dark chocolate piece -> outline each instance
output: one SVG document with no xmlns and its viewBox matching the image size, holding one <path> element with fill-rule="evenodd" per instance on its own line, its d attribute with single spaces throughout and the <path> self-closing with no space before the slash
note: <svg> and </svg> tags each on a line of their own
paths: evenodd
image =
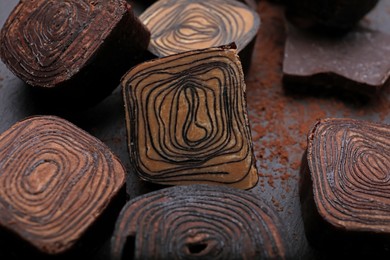
<svg viewBox="0 0 390 260">
<path fill-rule="evenodd" d="M 240 1 L 247 4 L 249 6 L 256 10 L 257 8 L 257 7 L 259 0 L 238 0 Z"/>
<path fill-rule="evenodd" d="M 157 57 L 162 57 L 182 52 L 218 46 L 228 44 L 235 42 L 238 48 L 245 72 L 249 67 L 254 43 L 260 24 L 260 19 L 257 13 L 246 5 L 234 0 L 207 0 L 203 1 L 195 0 L 160 0 L 148 8 L 140 17 L 141 21 L 148 27 L 151 32 L 151 40 L 148 50 Z"/>
<path fill-rule="evenodd" d="M 368 253 L 371 255 L 375 250 L 378 255 L 383 255 L 390 244 L 390 223 L 389 208 L 390 186 L 389 182 L 390 176 L 390 126 L 388 125 L 350 119 L 324 119 L 318 121 L 309 134 L 307 152 L 304 156 L 301 171 L 302 177 L 301 196 L 303 217 L 308 239 L 312 245 L 325 250 L 332 246 L 335 250 L 356 251 L 356 254 Z"/>
<path fill-rule="evenodd" d="M 139 62 L 137 55 L 147 48 L 150 38 L 150 33 L 133 13 L 130 5 L 124 0 L 109 1 L 105 0 L 96 1 L 88 0 L 79 1 L 71 0 L 66 1 L 42 0 L 34 1 L 20 1 L 8 18 L 1 32 L 0 57 L 12 72 L 28 84 L 36 87 L 37 91 L 50 96 L 43 102 L 61 102 L 70 106 L 79 105 L 84 106 L 96 103 L 106 96 L 120 84 L 120 77 L 132 66 Z"/>
<path fill-rule="evenodd" d="M 111 260 L 130 259 L 284 259 L 288 251 L 285 234 L 285 230 L 276 213 L 260 199 L 248 192 L 232 188 L 203 185 L 193 185 L 167 188 L 138 197 L 128 202 L 122 210 L 116 224 L 111 243 Z"/>
<path fill-rule="evenodd" d="M 332 37 L 311 33 L 297 29 L 289 25 L 287 38 L 285 49 L 283 67 L 283 80 L 284 84 L 287 88 L 292 90 L 311 92 L 332 89 L 340 93 L 340 90 L 363 95 L 372 96 L 376 94 L 385 86 L 389 84 L 390 72 L 390 47 L 390 36 L 381 32 L 364 29 L 355 30 L 342 37 Z"/>
<path fill-rule="evenodd" d="M 52 116 L 36 116 L 28 118 L 17 123 L 0 135 L 0 226 L 1 250 L 16 250 L 15 254 L 31 256 L 24 248 L 29 248 L 38 258 L 53 256 L 63 256 L 70 252 L 74 255 L 76 251 L 85 252 L 90 249 L 82 249 L 81 242 L 85 234 L 91 234 L 91 227 L 98 228 L 99 232 L 84 243 L 101 241 L 105 239 L 102 234 L 109 235 L 110 230 L 105 230 L 110 226 L 109 222 L 99 226 L 93 226 L 104 215 L 106 210 L 113 210 L 111 202 L 118 197 L 120 190 L 124 190 L 125 172 L 124 168 L 117 157 L 112 154 L 107 146 L 100 141 L 64 119 Z M 5 241 L 16 239 L 14 243 L 4 248 Z"/>
<path fill-rule="evenodd" d="M 251 188 L 259 181 L 253 151 L 253 147 L 247 112 L 245 95 L 246 87 L 240 62 L 236 50 L 229 46 L 224 46 L 200 50 L 186 52 L 146 62 L 133 68 L 122 80 L 130 158 L 136 173 L 143 179 L 154 183 L 174 185 L 199 183 L 225 185 L 245 189 Z"/>
<path fill-rule="evenodd" d="M 329 33 L 338 33 L 349 30 L 353 27 L 369 12 L 375 7 L 379 0 L 299 0 L 291 0 L 286 3 L 287 18 L 298 27 L 307 28 L 312 28 L 321 27 Z"/>
</svg>

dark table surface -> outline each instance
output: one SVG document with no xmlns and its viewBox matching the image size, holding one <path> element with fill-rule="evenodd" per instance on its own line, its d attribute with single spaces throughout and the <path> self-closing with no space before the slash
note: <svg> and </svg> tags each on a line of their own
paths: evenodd
<svg viewBox="0 0 390 260">
<path fill-rule="evenodd" d="M 282 6 L 276 5 L 261 1 L 257 9 L 260 15 L 262 23 L 254 50 L 251 69 L 246 76 L 248 109 L 260 180 L 256 187 L 249 191 L 264 200 L 278 212 L 286 228 L 286 241 L 289 241 L 289 257 L 296 259 L 311 259 L 323 256 L 323 252 L 317 252 L 310 247 L 305 236 L 301 215 L 299 197 L 299 172 L 301 159 L 305 149 L 307 132 L 318 118 L 333 117 L 346 117 L 390 124 L 390 91 L 387 87 L 376 97 L 368 101 L 337 97 L 332 94 L 304 95 L 285 91 L 282 84 L 282 74 L 283 50 L 285 39 L 285 22 Z M 126 141 L 126 134 L 123 101 L 120 87 L 116 88 L 112 94 L 95 106 L 78 112 L 56 112 L 57 110 L 42 106 L 31 92 L 30 88 L 17 78 L 0 61 L 0 134 L 16 122 L 30 115 L 55 114 L 69 120 L 106 143 L 122 161 L 128 171 L 127 190 L 130 199 L 154 190 L 160 187 L 140 181 L 131 170 Z M 364 26 L 390 34 L 390 0 L 382 0 L 378 5 L 362 22 Z M 0 0 L 0 27 L 4 23 L 8 15 L 16 4 L 17 0 Z M 136 11 L 141 12 L 144 7 L 138 4 L 134 4 Z M 338 252 L 328 253 L 329 258 L 333 258 Z M 349 252 L 342 252 L 346 257 Z"/>
</svg>

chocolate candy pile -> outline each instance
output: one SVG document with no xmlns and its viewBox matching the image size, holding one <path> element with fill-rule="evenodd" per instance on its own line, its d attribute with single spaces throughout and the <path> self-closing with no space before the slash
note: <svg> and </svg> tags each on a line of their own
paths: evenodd
<svg viewBox="0 0 390 260">
<path fill-rule="evenodd" d="M 258 69 L 265 61 L 253 59 L 256 43 L 269 40 L 257 36 L 264 23 L 260 14 L 264 4 L 256 1 L 216 0 L 162 0 L 145 2 L 141 8 L 124 0 L 37 0 L 19 2 L 5 20 L 0 37 L 0 57 L 9 70 L 32 90 L 49 115 L 36 114 L 22 119 L 0 134 L 0 241 L 0 257 L 8 259 L 35 257 L 42 259 L 68 259 L 72 257 L 94 259 L 282 259 L 299 258 L 291 243 L 290 228 L 284 221 L 278 209 L 269 204 L 269 198 L 254 191 L 261 186 L 263 153 L 259 158 L 252 136 L 257 129 L 252 128 L 247 92 L 248 74 L 257 77 L 273 77 Z M 374 250 L 382 257 L 389 243 L 388 207 L 390 194 L 390 127 L 387 122 L 324 117 L 312 122 L 300 169 L 299 195 L 306 238 L 313 249 L 326 256 L 329 245 L 337 250 L 358 252 Z M 390 36 L 382 31 L 361 27 L 364 16 L 378 4 L 378 0 L 308 1 L 293 0 L 284 4 L 286 37 L 281 73 L 285 91 L 294 94 L 348 96 L 369 99 L 377 98 L 390 82 Z M 72 122 L 49 111 L 60 111 L 72 115 L 92 108 L 111 95 L 120 84 L 123 104 L 117 104 L 124 112 L 128 168 L 105 143 Z M 149 191 L 139 196 L 129 198 L 129 175 L 135 175 Z"/>
</svg>

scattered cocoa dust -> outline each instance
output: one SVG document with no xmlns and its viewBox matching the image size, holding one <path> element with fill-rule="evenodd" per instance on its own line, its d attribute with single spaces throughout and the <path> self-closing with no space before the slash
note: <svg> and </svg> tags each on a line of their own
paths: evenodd
<svg viewBox="0 0 390 260">
<path fill-rule="evenodd" d="M 271 200 L 276 210 L 279 211 L 279 212 L 284 210 L 284 209 L 281 205 L 279 201 L 274 197 L 272 197 L 272 200 Z"/>
<path fill-rule="evenodd" d="M 260 1 L 258 8 L 262 23 L 258 35 L 253 55 L 252 65 L 247 78 L 247 95 L 248 111 L 252 132 L 254 147 L 260 178 L 259 185 L 263 187 L 268 186 L 274 189 L 282 187 L 287 192 L 291 190 L 291 185 L 295 185 L 299 175 L 299 169 L 301 162 L 301 158 L 307 146 L 307 134 L 318 119 L 329 117 L 347 117 L 377 121 L 389 121 L 390 107 L 389 88 L 384 89 L 384 94 L 379 96 L 367 104 L 360 104 L 350 103 L 333 96 L 318 97 L 293 94 L 287 94 L 284 90 L 282 82 L 282 74 L 283 52 L 286 35 L 283 7 L 264 1 Z"/>
</svg>

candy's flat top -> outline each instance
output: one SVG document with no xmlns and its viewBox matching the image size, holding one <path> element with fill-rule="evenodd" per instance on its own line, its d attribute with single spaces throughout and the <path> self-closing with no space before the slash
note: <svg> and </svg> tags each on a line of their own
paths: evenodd
<svg viewBox="0 0 390 260">
<path fill-rule="evenodd" d="M 34 85 L 49 87 L 67 80 L 79 71 L 83 66 L 87 64 L 122 17 L 127 11 L 126 1 L 121 0 L 116 1 L 80 1 L 72 5 L 68 2 L 48 1 L 20 1 L 10 15 L 3 27 L 1 35 L 0 53 L 7 66 L 28 83 Z"/>
</svg>

